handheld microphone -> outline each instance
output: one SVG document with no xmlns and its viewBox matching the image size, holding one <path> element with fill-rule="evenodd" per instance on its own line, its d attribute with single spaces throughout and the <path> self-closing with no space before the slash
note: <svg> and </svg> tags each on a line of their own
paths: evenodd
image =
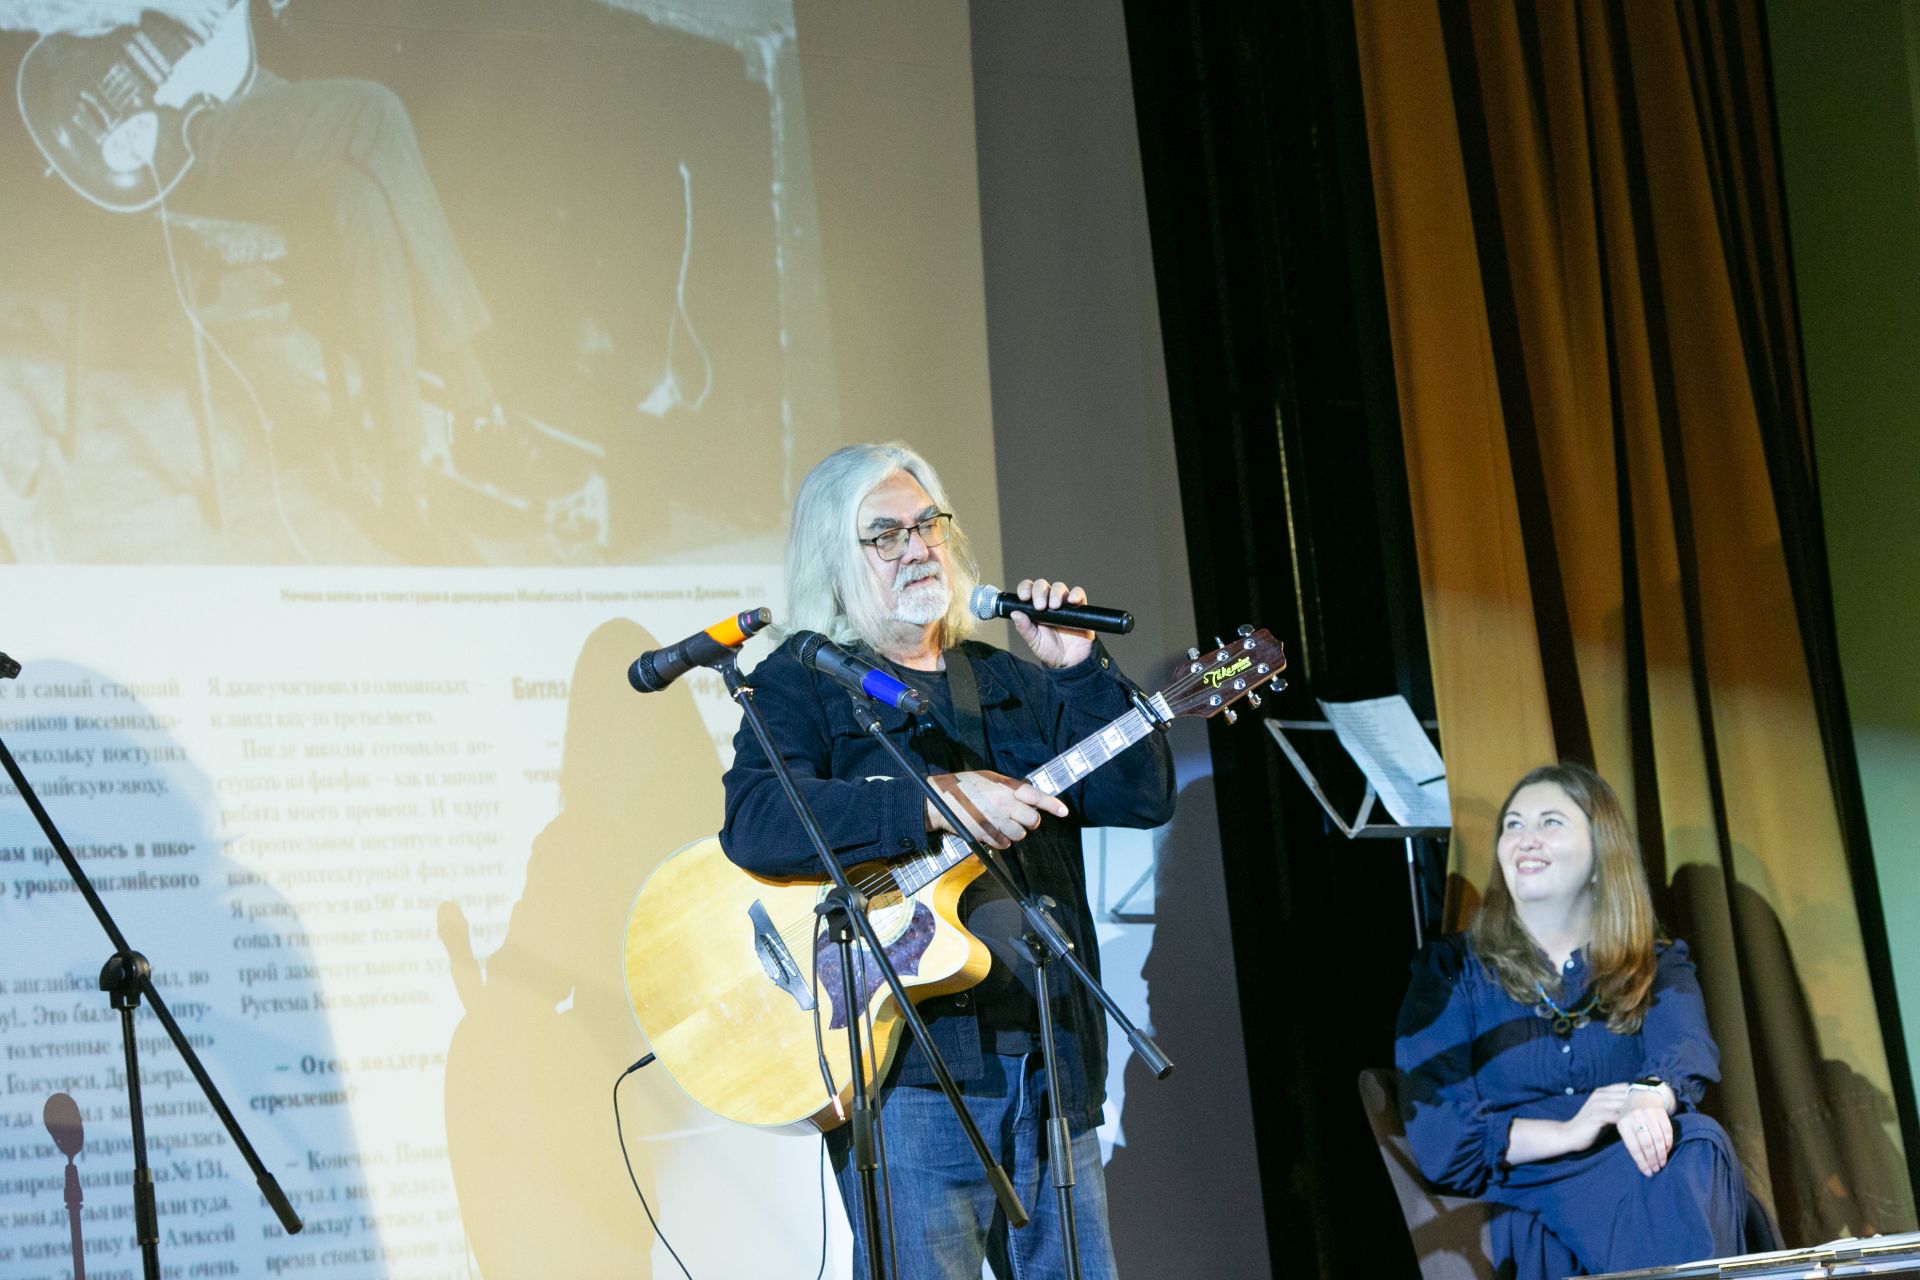
<svg viewBox="0 0 1920 1280">
<path fill-rule="evenodd" d="M 806 669 L 820 672 L 853 691 L 910 714 L 916 714 L 922 709 L 922 699 L 918 693 L 892 675 L 839 647 L 818 632 L 796 631 L 798 659 Z"/>
<path fill-rule="evenodd" d="M 0 653 L 0 679 L 11 679 L 17 677 L 21 669 L 21 665 L 16 661 L 4 653 Z"/>
<path fill-rule="evenodd" d="M 1022 600 L 1015 593 L 1002 591 L 997 586 L 981 585 L 974 589 L 969 598 L 970 611 L 981 620 L 1004 618 L 1014 613 L 1025 614 L 1037 624 L 1060 628 L 1127 634 L 1134 628 L 1134 618 L 1128 611 L 1081 604 L 1064 603 L 1051 609 L 1037 609 L 1031 602 Z"/>
<path fill-rule="evenodd" d="M 728 617 L 678 643 L 642 653 L 631 665 L 627 676 L 635 691 L 648 692 L 659 691 L 693 668 L 720 665 L 747 639 L 770 624 L 773 616 L 768 608 L 763 607 Z"/>
</svg>

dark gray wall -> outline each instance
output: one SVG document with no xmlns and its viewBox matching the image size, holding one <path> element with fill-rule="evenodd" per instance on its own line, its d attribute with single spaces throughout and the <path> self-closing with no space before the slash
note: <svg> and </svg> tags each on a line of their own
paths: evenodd
<svg viewBox="0 0 1920 1280">
<path fill-rule="evenodd" d="M 1920 636 L 1920 538 L 1913 532 L 1920 505 L 1920 225 L 1920 5 L 1910 0 L 1775 0 L 1767 9 L 1794 264 L 1838 644 L 1909 1061 L 1920 1064 L 1920 937 L 1911 909 L 1920 896 L 1920 685 L 1913 676 L 1915 639 Z"/>
<path fill-rule="evenodd" d="M 1086 585 L 1092 599 L 1132 609 L 1138 628 L 1110 646 L 1139 684 L 1156 689 L 1188 645 L 1208 642 L 1244 619 L 1195 619 L 1174 459 L 1122 9 L 1117 0 L 973 0 L 973 65 L 992 403 L 1004 557 L 1008 578 L 1057 574 Z M 1145 986 L 1154 1031 L 1178 1067 L 1171 1078 L 1155 1083 L 1136 1068 L 1125 1071 L 1122 1141 L 1108 1168 L 1116 1247 L 1123 1273 L 1141 1276 L 1205 1275 L 1223 1280 L 1271 1276 L 1264 1229 L 1205 728 L 1185 719 L 1172 732 L 1183 787 L 1177 818 L 1160 837 L 1152 947 L 1138 973 L 1120 971 L 1128 949 L 1108 946 L 1110 982 L 1118 994 Z"/>
</svg>

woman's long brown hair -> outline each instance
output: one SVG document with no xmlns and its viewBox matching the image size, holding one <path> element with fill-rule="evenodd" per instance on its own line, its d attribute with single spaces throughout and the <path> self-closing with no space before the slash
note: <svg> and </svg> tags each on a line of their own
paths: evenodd
<svg viewBox="0 0 1920 1280">
<path fill-rule="evenodd" d="M 1590 768 L 1575 762 L 1535 767 L 1514 784 L 1498 811 L 1493 868 L 1483 901 L 1468 933 L 1474 950 L 1513 999 L 1528 1006 L 1539 1002 L 1539 987 L 1557 995 L 1561 979 L 1517 915 L 1497 853 L 1499 831 L 1515 795 L 1529 785 L 1550 782 L 1560 786 L 1589 820 L 1595 867 L 1591 936 L 1586 948 L 1592 990 L 1605 1013 L 1609 1029 L 1622 1035 L 1638 1032 L 1648 1007 L 1656 963 L 1654 949 L 1657 929 L 1642 860 L 1624 809 L 1610 785 Z"/>
</svg>

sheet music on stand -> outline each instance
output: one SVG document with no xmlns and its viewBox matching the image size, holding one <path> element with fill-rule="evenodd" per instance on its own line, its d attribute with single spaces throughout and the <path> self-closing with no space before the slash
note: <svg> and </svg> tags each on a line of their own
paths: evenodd
<svg viewBox="0 0 1920 1280">
<path fill-rule="evenodd" d="M 1405 845 L 1416 945 L 1424 945 L 1424 923 L 1420 900 L 1414 839 L 1424 837 L 1445 838 L 1451 831 L 1450 801 L 1442 758 L 1403 696 L 1393 696 L 1338 704 L 1316 699 L 1325 719 L 1320 721 L 1265 720 L 1269 732 L 1328 816 L 1348 839 L 1401 839 Z M 1367 781 L 1358 810 L 1350 821 L 1341 814 L 1295 744 L 1287 738 L 1287 731 L 1331 731 Z M 1390 822 L 1371 821 L 1376 802 L 1385 808 Z"/>
</svg>

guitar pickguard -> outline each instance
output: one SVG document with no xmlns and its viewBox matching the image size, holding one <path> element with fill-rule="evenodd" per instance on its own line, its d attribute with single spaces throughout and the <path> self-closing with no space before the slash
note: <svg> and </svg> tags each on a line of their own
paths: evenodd
<svg viewBox="0 0 1920 1280">
<path fill-rule="evenodd" d="M 911 916 L 896 936 L 884 944 L 884 950 L 898 973 L 904 978 L 918 975 L 920 961 L 934 935 L 936 918 L 925 904 L 913 901 Z M 831 940 L 823 936 L 818 945 L 816 959 L 820 984 L 827 993 L 832 1012 L 829 1029 L 839 1029 L 846 1025 L 847 1012 L 843 1006 L 844 986 L 841 977 L 839 952 Z M 863 1009 L 885 982 L 876 966 L 862 965 L 855 959 L 856 994 Z M 856 942 L 856 949 L 865 945 Z"/>
<path fill-rule="evenodd" d="M 157 149 L 159 123 L 157 115 L 150 111 L 139 113 L 118 122 L 100 140 L 101 160 L 116 174 L 136 173 L 153 163 Z"/>
</svg>

